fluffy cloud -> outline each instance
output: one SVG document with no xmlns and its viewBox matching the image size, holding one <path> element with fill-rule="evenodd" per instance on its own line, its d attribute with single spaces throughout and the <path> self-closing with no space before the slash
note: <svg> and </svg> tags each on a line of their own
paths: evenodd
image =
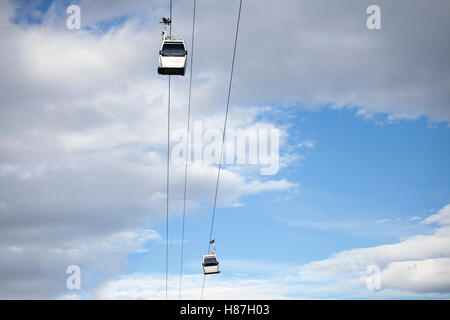
<svg viewBox="0 0 450 320">
<path fill-rule="evenodd" d="M 71 264 L 79 264 L 86 275 L 99 274 L 105 278 L 127 270 L 126 257 L 128 253 L 145 251 L 149 241 L 160 241 L 160 236 L 150 228 L 149 221 L 158 221 L 164 214 L 165 194 L 167 91 L 167 80 L 156 75 L 155 65 L 147 61 L 157 61 L 157 48 L 160 44 L 160 26 L 156 22 L 149 27 L 133 18 L 123 25 L 105 32 L 99 30 L 72 32 L 65 28 L 64 11 L 60 12 L 59 4 L 52 6 L 40 25 L 14 24 L 12 20 L 16 13 L 12 3 L 1 1 L 0 6 L 0 49 L 2 53 L 0 83 L 0 261 L 0 298 L 47 298 L 56 296 L 65 289 L 65 268 Z M 294 184 L 286 180 L 260 180 L 258 176 L 224 168 L 219 197 L 221 206 L 235 205 L 242 196 L 268 191 L 289 189 Z M 214 165 L 195 164 L 189 169 L 189 208 L 212 201 L 217 169 Z M 218 83 L 204 80 L 196 89 L 201 98 L 192 118 L 204 120 L 206 128 L 223 127 L 223 106 L 210 103 L 217 99 Z M 173 80 L 172 128 L 186 128 L 187 79 Z M 184 165 L 173 165 L 171 169 L 171 214 L 178 213 L 182 207 L 184 176 Z M 243 114 L 230 126 L 244 129 L 254 126 L 274 126 L 257 120 L 263 108 L 255 107 L 248 111 L 236 106 L 235 115 Z M 104 19 L 100 15 L 83 20 L 94 24 Z M 123 2 L 117 2 L 109 7 L 123 10 Z M 158 21 L 160 17 L 157 9 L 150 21 Z M 97 9 L 83 11 L 95 13 Z"/>
<path fill-rule="evenodd" d="M 329 282 L 334 283 L 336 279 L 362 287 L 365 286 L 368 276 L 367 271 L 369 266 L 374 265 L 380 269 L 381 289 L 391 289 L 416 293 L 450 293 L 450 279 L 448 269 L 450 261 L 449 255 L 450 251 L 450 226 L 447 220 L 449 205 L 447 205 L 436 214 L 431 216 L 425 220 L 428 224 L 438 222 L 440 226 L 431 235 L 416 235 L 397 243 L 365 248 L 354 249 L 338 253 L 325 260 L 317 261 L 302 266 L 299 271 L 300 278 L 304 281 L 309 281 L 323 283 Z"/>
<path fill-rule="evenodd" d="M 368 30 L 366 26 L 366 9 L 373 1 L 354 1 L 350 0 L 319 2 L 312 0 L 275 3 L 252 0 L 244 2 L 236 68 L 239 74 L 234 85 L 234 100 L 283 103 L 292 107 L 292 103 L 311 108 L 325 104 L 340 108 L 350 106 L 359 107 L 359 114 L 369 116 L 378 113 L 386 113 L 391 119 L 402 118 L 416 118 L 423 115 L 438 121 L 450 121 L 449 66 L 448 20 L 446 13 L 450 5 L 447 1 L 441 0 L 430 6 L 422 1 L 381 1 L 382 30 Z M 196 38 L 196 56 L 201 63 L 195 65 L 196 71 L 213 70 L 217 73 L 227 70 L 234 31 L 232 18 L 237 12 L 237 1 L 199 3 L 198 31 Z M 191 3 L 187 2 L 176 9 L 174 16 L 178 32 L 189 30 L 189 15 Z"/>
<path fill-rule="evenodd" d="M 150 231 L 142 230 L 150 218 L 159 218 L 164 214 L 166 96 L 167 82 L 155 74 L 160 35 L 159 19 L 168 12 L 164 1 L 81 1 L 83 22 L 91 31 L 70 31 L 66 29 L 64 8 L 58 3 L 42 16 L 43 25 L 14 24 L 12 19 L 17 13 L 12 2 L 0 1 L 0 95 L 1 99 L 0 118 L 0 297 L 53 297 L 62 290 L 65 267 L 75 261 L 84 266 L 98 266 L 92 270 L 113 275 L 125 269 L 125 253 L 144 250 L 145 242 L 159 239 Z M 260 120 L 268 109 L 247 105 L 298 104 L 313 107 L 326 103 L 338 107 L 351 105 L 360 107 L 362 115 L 383 112 L 393 117 L 413 118 L 422 115 L 441 121 L 449 121 L 448 37 L 447 1 L 431 6 L 421 1 L 382 4 L 384 30 L 370 33 L 365 27 L 365 8 L 371 3 L 344 1 L 324 5 L 315 1 L 287 1 L 262 5 L 257 1 L 245 1 L 237 64 L 230 123 L 231 128 L 273 127 L 272 122 Z M 202 119 L 209 129 L 222 126 L 233 34 L 230 24 L 236 12 L 236 3 L 229 1 L 201 2 L 198 13 L 198 28 L 194 66 L 193 119 Z M 252 173 L 227 168 L 222 174 L 220 202 L 223 206 L 236 204 L 242 196 L 273 190 L 284 190 L 295 185 L 287 180 L 261 180 Z M 408 239 L 405 247 L 418 246 L 415 251 L 435 241 L 420 254 L 410 254 L 408 259 L 384 259 L 374 248 L 375 262 L 385 263 L 440 258 L 446 249 L 444 227 L 432 235 Z M 212 166 L 192 166 L 189 177 L 190 205 L 211 201 L 216 169 Z M 185 128 L 188 77 L 186 77 L 173 80 L 172 128 Z M 174 9 L 174 31 L 189 39 L 190 22 L 191 3 L 179 2 Z M 182 205 L 183 166 L 173 166 L 171 185 L 171 212 L 176 212 Z M 118 16 L 128 16 L 127 22 L 102 33 L 102 23 Z M 346 254 L 337 255 L 338 265 L 347 271 Z M 303 268 L 303 273 L 321 264 L 315 263 Z"/>
<path fill-rule="evenodd" d="M 208 278 L 204 293 L 204 299 L 285 299 L 286 295 L 289 291 L 288 286 L 277 284 L 275 279 L 234 279 L 226 280 L 214 278 Z M 117 279 L 113 279 L 101 285 L 93 294 L 93 298 L 98 299 L 163 299 L 165 296 L 165 277 L 157 275 L 133 274 L 128 276 Z M 201 296 L 201 292 L 203 277 L 202 275 L 185 275 L 183 278 L 183 299 L 190 299 L 199 300 Z M 174 299 L 179 296 L 179 278 L 175 277 L 169 282 L 168 293 L 169 298 Z"/>
<path fill-rule="evenodd" d="M 227 270 L 228 276 L 207 277 L 204 299 L 274 299 L 343 298 L 377 298 L 379 293 L 383 292 L 383 297 L 446 297 L 450 291 L 450 259 L 447 255 L 450 251 L 449 242 L 450 232 L 449 223 L 444 223 L 431 234 L 411 237 L 397 243 L 368 248 L 355 249 L 338 253 L 328 259 L 314 262 L 299 267 L 258 261 L 222 260 L 221 265 Z M 158 274 L 131 274 L 126 276 L 116 277 L 103 282 L 91 292 L 89 297 L 97 299 L 165 299 L 165 276 Z M 188 274 L 183 276 L 183 299 L 200 299 L 203 276 Z M 179 298 L 179 276 L 171 274 L 169 278 L 168 289 L 169 298 Z M 366 285 L 376 268 L 381 272 L 377 275 L 381 281 L 379 289 L 374 291 Z M 445 220 L 449 206 L 447 205 L 433 216 L 433 223 Z M 271 275 L 260 279 L 254 275 L 260 272 Z M 372 269 L 368 266 L 378 266 Z"/>
<path fill-rule="evenodd" d="M 432 215 L 424 220 L 422 223 L 427 224 L 437 223 L 442 226 L 446 225 L 450 225 L 450 205 L 447 205 L 436 214 Z"/>
<path fill-rule="evenodd" d="M 450 293 L 450 258 L 437 258 L 435 259 L 429 259 L 414 261 L 403 261 L 390 263 L 381 273 L 382 285 L 387 288 L 398 290 L 420 293 Z"/>
<path fill-rule="evenodd" d="M 236 69 L 239 74 L 233 88 L 234 101 L 258 103 L 297 103 L 303 106 L 312 107 L 328 104 L 337 107 L 352 106 L 360 108 L 359 114 L 369 116 L 379 112 L 387 114 L 390 118 L 414 118 L 424 115 L 438 121 L 450 121 L 450 114 L 448 42 L 448 1 L 440 0 L 432 7 L 421 1 L 409 1 L 381 2 L 382 30 L 368 30 L 366 26 L 366 8 L 374 2 L 367 0 L 357 2 L 350 0 L 322 3 L 313 0 L 303 1 L 286 1 L 261 5 L 261 1 L 251 0 L 244 3 Z M 65 31 L 64 8 L 60 8 L 62 15 L 55 15 L 55 10 L 49 10 L 45 22 L 59 30 L 66 39 L 65 46 L 59 46 L 56 38 L 52 48 L 62 50 L 68 58 L 75 56 L 87 60 L 82 65 L 72 64 L 52 73 L 72 74 L 73 78 L 87 80 L 76 76 L 87 69 L 92 71 L 85 89 L 94 88 L 91 84 L 98 79 L 95 91 L 101 83 L 117 83 L 118 70 L 127 70 L 143 77 L 154 70 L 147 61 L 155 61 L 159 45 L 159 26 L 156 22 L 168 12 L 167 2 L 135 0 L 126 2 L 101 0 L 97 1 L 81 1 L 84 26 L 95 27 L 100 22 L 124 16 L 134 21 L 141 21 L 139 27 L 142 37 L 137 37 L 125 27 L 112 43 L 93 38 L 90 46 L 75 48 L 79 33 Z M 196 86 L 204 81 L 214 81 L 216 86 L 208 88 L 210 95 L 196 88 L 196 111 L 223 106 L 217 103 L 217 97 L 224 97 L 233 41 L 233 25 L 238 2 L 216 2 L 198 3 L 196 46 L 194 65 Z M 184 36 L 190 48 L 192 2 L 178 2 L 174 7 L 174 34 Z M 60 60 L 47 55 L 47 65 L 57 66 Z M 99 46 L 105 51 L 95 52 L 88 50 Z M 45 50 L 36 49 L 39 55 L 45 59 Z M 40 38 L 35 36 L 35 43 L 29 44 L 35 47 Z M 117 54 L 108 55 L 109 49 L 113 49 Z M 42 69 L 44 65 L 36 66 L 36 72 Z"/>
</svg>

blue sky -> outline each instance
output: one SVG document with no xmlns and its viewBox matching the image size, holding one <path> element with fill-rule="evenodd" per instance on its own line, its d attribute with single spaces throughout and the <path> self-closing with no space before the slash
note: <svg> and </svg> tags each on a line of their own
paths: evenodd
<svg viewBox="0 0 450 320">
<path fill-rule="evenodd" d="M 381 2 L 384 30 L 368 31 L 365 24 L 367 1 L 318 4 L 313 1 L 286 1 L 279 5 L 248 0 L 244 7 L 231 102 L 230 128 L 278 128 L 283 134 L 281 146 L 282 167 L 276 175 L 262 177 L 257 170 L 244 170 L 237 165 L 225 166 L 214 230 L 222 273 L 206 280 L 207 298 L 448 298 L 450 291 L 449 259 L 450 172 L 450 130 L 449 67 L 447 35 L 448 20 L 443 11 L 416 0 L 409 16 L 404 16 L 404 1 Z M 5 221 L 0 229 L 0 255 L 9 258 L 0 268 L 0 297 L 75 298 L 137 298 L 158 299 L 164 296 L 165 246 L 165 156 L 167 79 L 156 74 L 160 35 L 159 18 L 167 13 L 166 1 L 7 1 L 0 6 L 0 48 L 6 53 L 0 60 L 1 127 L 0 142 L 0 218 Z M 199 3 L 193 78 L 192 119 L 209 128 L 222 128 L 234 31 L 228 23 L 235 20 L 238 1 Z M 183 297 L 198 299 L 202 280 L 201 260 L 208 243 L 217 166 L 204 164 L 189 170 L 184 267 Z M 172 165 L 169 261 L 170 298 L 178 297 L 184 166 Z M 188 77 L 173 78 L 172 130 L 186 127 Z M 174 1 L 175 31 L 185 38 L 190 53 L 192 2 Z M 69 291 L 64 287 L 66 265 L 81 265 L 84 283 L 82 292 Z M 82 30 L 67 30 L 65 8 L 72 3 L 81 5 Z M 374 264 L 381 269 L 382 288 L 373 292 L 366 287 L 367 267 Z M 29 269 L 39 263 L 35 278 L 29 278 Z M 294 39 L 288 50 L 280 50 L 287 39 Z M 291 21 L 288 31 L 279 21 Z"/>
<path fill-rule="evenodd" d="M 218 253 L 223 260 L 248 260 L 256 263 L 255 275 L 262 277 L 271 276 L 272 269 L 264 272 L 258 268 L 258 264 L 273 263 L 283 265 L 301 265 L 312 261 L 324 259 L 336 252 L 393 243 L 403 238 L 419 233 L 428 233 L 432 230 L 412 217 L 418 217 L 422 219 L 447 204 L 450 191 L 448 165 L 450 161 L 450 150 L 448 146 L 450 135 L 446 124 L 431 123 L 425 118 L 391 123 L 382 116 L 377 119 L 365 119 L 351 110 L 334 110 L 326 108 L 316 112 L 300 110 L 294 106 L 289 106 L 285 112 L 292 116 L 282 124 L 288 125 L 292 145 L 297 145 L 304 141 L 314 141 L 314 147 L 300 147 L 300 154 L 305 155 L 304 160 L 279 173 L 280 178 L 288 178 L 299 185 L 293 190 L 253 196 L 244 199 L 245 206 L 234 208 L 222 208 L 218 211 L 215 234 L 218 244 Z M 209 216 L 212 209 L 207 205 L 199 212 L 187 214 L 186 272 L 196 272 L 199 268 L 199 254 L 205 247 L 209 233 Z M 163 272 L 164 266 L 157 262 L 164 260 L 164 243 L 150 245 L 151 254 L 140 254 L 129 256 L 134 272 Z M 181 220 L 178 216 L 170 221 L 172 239 L 179 240 Z M 179 267 L 179 245 L 172 245 L 172 272 L 176 273 Z M 239 268 L 230 266 L 233 272 L 224 271 L 223 278 L 239 273 Z M 162 235 L 165 231 L 165 225 L 160 225 L 157 229 Z"/>
</svg>

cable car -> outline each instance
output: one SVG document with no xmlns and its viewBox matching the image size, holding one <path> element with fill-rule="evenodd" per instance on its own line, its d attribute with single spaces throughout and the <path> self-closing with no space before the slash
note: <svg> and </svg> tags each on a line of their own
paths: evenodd
<svg viewBox="0 0 450 320">
<path fill-rule="evenodd" d="M 160 56 L 159 60 L 158 73 L 164 75 L 179 75 L 184 76 L 185 72 L 187 56 L 187 52 L 185 44 L 183 39 L 177 40 L 167 39 L 163 41 L 160 51 Z"/>
<path fill-rule="evenodd" d="M 187 51 L 185 43 L 183 39 L 175 39 L 171 36 L 166 34 L 166 30 L 167 26 L 171 23 L 171 20 L 164 17 L 162 22 L 164 25 L 162 34 L 163 38 L 162 44 L 159 53 L 159 57 L 158 74 L 167 75 L 179 75 L 184 76 L 186 67 L 187 55 Z"/>
<path fill-rule="evenodd" d="M 215 252 L 215 239 L 210 242 L 213 246 L 213 250 L 208 252 L 208 254 L 203 255 L 202 266 L 204 274 L 204 275 L 215 274 L 220 273 L 219 266 L 219 262 L 217 259 Z"/>
</svg>

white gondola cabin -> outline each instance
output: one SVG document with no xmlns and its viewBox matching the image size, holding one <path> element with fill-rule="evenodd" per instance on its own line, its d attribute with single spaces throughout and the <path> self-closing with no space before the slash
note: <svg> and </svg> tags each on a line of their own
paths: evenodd
<svg viewBox="0 0 450 320">
<path fill-rule="evenodd" d="M 211 274 L 215 274 L 220 273 L 219 267 L 219 263 L 215 255 L 213 254 L 208 254 L 203 256 L 203 264 L 202 262 L 203 271 L 205 275 Z"/>
<path fill-rule="evenodd" d="M 219 267 L 219 262 L 217 259 L 215 252 L 216 252 L 215 247 L 215 240 L 210 241 L 210 243 L 213 247 L 212 252 L 210 251 L 209 250 L 208 254 L 203 255 L 202 266 L 204 274 L 204 275 L 221 273 L 220 272 Z"/>
<path fill-rule="evenodd" d="M 187 55 L 187 51 L 185 43 L 183 39 L 175 39 L 170 35 L 166 34 L 166 28 L 171 24 L 171 20 L 167 18 L 163 18 L 161 23 L 163 23 L 163 29 L 162 36 L 163 40 L 160 49 L 159 54 L 159 58 L 158 73 L 164 75 L 180 75 L 184 76 L 186 67 Z"/>
<path fill-rule="evenodd" d="M 187 53 L 186 47 L 183 39 L 178 40 L 170 39 L 165 39 L 161 45 L 160 54 L 159 60 L 158 73 L 164 75 L 180 75 L 184 76 L 186 67 Z"/>
</svg>

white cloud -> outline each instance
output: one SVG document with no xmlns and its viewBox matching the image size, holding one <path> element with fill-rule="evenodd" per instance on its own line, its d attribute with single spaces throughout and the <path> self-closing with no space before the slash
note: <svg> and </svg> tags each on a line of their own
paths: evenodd
<svg viewBox="0 0 450 320">
<path fill-rule="evenodd" d="M 106 32 L 70 31 L 65 28 L 64 15 L 58 15 L 57 3 L 44 18 L 43 25 L 14 24 L 11 19 L 14 14 L 14 3 L 2 1 L 0 5 L 0 94 L 1 98 L 0 117 L 0 261 L 0 298 L 26 297 L 41 298 L 58 296 L 64 288 L 65 266 L 78 263 L 86 273 L 97 272 L 108 277 L 127 270 L 126 255 L 132 252 L 144 252 L 146 241 L 160 241 L 148 221 L 157 221 L 164 214 L 165 194 L 167 79 L 156 75 L 157 54 L 160 43 L 160 8 L 150 13 L 153 24 L 142 24 L 133 16 L 122 26 Z M 218 205 L 229 206 L 236 205 L 243 196 L 262 192 L 284 190 L 295 185 L 287 180 L 260 180 L 259 175 L 223 168 Z M 224 108 L 218 102 L 220 89 L 215 74 L 203 74 L 194 90 L 192 119 L 202 119 L 207 127 L 219 128 L 223 126 Z M 217 167 L 197 164 L 190 167 L 188 209 L 212 201 Z M 172 81 L 172 129 L 186 127 L 187 76 Z M 230 128 L 275 127 L 272 123 L 257 120 L 265 107 L 232 106 L 236 119 L 230 122 Z M 93 23 L 118 12 L 127 12 L 123 1 L 98 5 L 82 3 L 82 13 L 88 15 L 84 21 Z M 176 214 L 182 209 L 184 174 L 184 165 L 171 167 L 171 185 L 170 214 Z M 148 1 L 142 1 L 139 6 L 148 8 Z M 110 13 L 101 13 L 103 6 Z"/>
<path fill-rule="evenodd" d="M 407 261 L 401 261 L 389 263 L 387 267 L 383 269 L 381 274 L 382 284 L 383 287 L 397 290 L 414 292 L 417 293 L 450 293 L 450 258 L 437 258 L 435 259 L 431 259 Z"/>
<path fill-rule="evenodd" d="M 441 226 L 429 235 L 415 235 L 397 243 L 367 248 L 354 249 L 340 252 L 325 260 L 312 262 L 301 266 L 299 270 L 292 266 L 262 262 L 234 260 L 222 261 L 223 268 L 228 271 L 228 277 L 208 277 L 205 293 L 205 299 L 278 299 L 301 298 L 372 298 L 389 297 L 393 298 L 424 297 L 447 297 L 450 292 L 450 226 Z M 165 295 L 165 280 L 162 275 L 152 274 L 133 274 L 105 281 L 91 295 L 98 299 L 163 299 Z M 189 274 L 183 277 L 183 299 L 199 299 L 201 292 L 202 276 Z M 367 279 L 372 275 L 367 273 L 367 266 L 375 265 L 380 268 L 381 287 L 379 291 L 372 291 L 366 285 Z M 169 275 L 169 298 L 177 299 L 179 292 L 179 278 L 175 275 Z M 256 271 L 271 274 L 262 279 L 255 276 Z M 441 217 L 446 213 L 448 205 L 440 211 Z"/>
<path fill-rule="evenodd" d="M 378 219 L 380 220 L 376 220 L 375 223 L 379 224 L 383 224 L 388 222 L 391 220 L 389 219 Z"/>
<path fill-rule="evenodd" d="M 206 281 L 203 299 L 236 299 L 240 300 L 257 299 L 286 299 L 289 293 L 292 289 L 288 282 L 280 279 L 241 279 L 237 278 L 229 279 L 223 279 L 220 276 L 216 277 L 208 277 Z M 165 280 L 164 276 L 155 274 L 132 274 L 132 275 L 110 280 L 102 284 L 93 294 L 94 299 L 165 299 Z M 200 300 L 202 287 L 203 275 L 183 275 L 183 283 L 182 298 L 187 299 Z M 169 299 L 178 299 L 179 295 L 179 277 L 170 277 L 168 285 L 168 295 Z"/>
<path fill-rule="evenodd" d="M 135 0 L 131 2 L 115 1 L 82 1 L 83 21 L 89 25 L 125 14 L 130 14 L 130 21 L 104 34 L 84 31 L 72 32 L 65 28 L 65 15 L 58 15 L 56 6 L 46 14 L 42 25 L 13 24 L 10 19 L 15 13 L 12 2 L 0 1 L 0 95 L 1 99 L 0 120 L 0 261 L 1 297 L 52 297 L 60 292 L 66 265 L 73 262 L 74 252 L 87 248 L 93 254 L 83 255 L 81 263 L 103 267 L 102 271 L 112 274 L 124 271 L 124 254 L 140 249 L 146 235 L 139 234 L 150 218 L 157 218 L 163 215 L 164 197 L 166 94 L 167 82 L 156 75 L 157 54 L 160 43 L 160 26 L 157 22 L 166 12 L 161 3 Z M 276 125 L 258 119 L 267 107 L 247 109 L 247 102 L 264 106 L 273 102 L 300 102 L 311 107 L 330 102 L 336 106 L 358 105 L 367 113 L 385 112 L 394 117 L 414 118 L 424 114 L 435 120 L 449 120 L 448 76 L 444 71 L 449 59 L 441 54 L 448 51 L 446 10 L 417 1 L 404 16 L 404 5 L 386 4 L 386 9 L 398 15 L 384 35 L 364 31 L 363 8 L 347 1 L 325 6 L 314 1 L 267 3 L 262 7 L 259 1 L 248 1 L 245 5 L 236 71 L 230 127 L 244 128 Z M 203 119 L 211 128 L 222 126 L 233 31 L 229 24 L 236 11 L 236 3 L 220 1 L 202 4 L 198 22 L 192 119 Z M 286 190 L 295 184 L 286 180 L 261 181 L 259 177 L 225 169 L 221 183 L 221 205 L 236 205 L 243 196 L 262 192 Z M 211 166 L 192 166 L 190 173 L 190 206 L 211 200 L 216 168 Z M 187 77 L 173 80 L 172 128 L 184 128 L 186 119 L 187 81 Z M 437 247 L 446 248 L 442 229 L 433 235 L 408 239 L 406 254 L 412 241 L 417 252 L 424 245 L 437 242 L 419 253 L 407 255 L 404 259 L 433 258 Z M 171 185 L 173 190 L 172 213 L 180 208 L 184 168 L 173 166 Z M 175 31 L 190 30 L 190 14 L 177 14 Z M 190 2 L 179 2 L 176 12 L 191 12 Z M 268 297 L 270 286 L 262 283 L 261 296 Z M 284 51 L 285 39 L 293 39 L 291 47 Z M 404 30 L 405 21 L 418 23 Z M 258 287 L 247 283 L 257 297 Z M 348 19 L 343 23 L 337 19 L 345 14 Z M 230 288 L 235 285 L 231 282 L 223 287 Z M 183 33 L 188 42 L 189 34 Z"/>
<path fill-rule="evenodd" d="M 442 226 L 443 225 L 449 225 L 450 223 L 450 204 L 440 210 L 438 213 L 431 216 L 425 219 L 422 223 L 426 224 L 437 223 Z"/>
<path fill-rule="evenodd" d="M 439 121 L 449 121 L 448 75 L 445 71 L 449 62 L 444 52 L 448 52 L 447 34 L 448 20 L 446 14 L 449 3 L 443 0 L 431 8 L 421 1 L 400 1 L 382 4 L 384 30 L 368 31 L 365 24 L 366 9 L 371 2 L 340 1 L 338 5 L 332 2 L 322 4 L 312 1 L 285 1 L 280 4 L 260 5 L 260 1 L 247 1 L 243 9 L 243 18 L 236 70 L 240 75 L 233 90 L 235 99 L 260 103 L 275 102 L 297 102 L 312 107 L 328 103 L 335 107 L 356 106 L 359 114 L 368 117 L 379 112 L 386 113 L 391 120 L 401 118 L 409 119 L 424 115 Z M 44 16 L 44 25 L 53 32 L 51 38 L 40 32 L 41 26 L 11 29 L 8 18 L 14 11 L 7 3 L 2 4 L 2 41 L 14 50 L 4 51 L 2 70 L 8 70 L 7 65 L 16 65 L 15 73 L 8 73 L 11 84 L 4 83 L 5 88 L 12 89 L 17 76 L 27 76 L 36 93 L 53 88 L 62 88 L 61 92 L 85 94 L 101 91 L 104 83 L 113 86 L 119 83 L 124 73 L 143 79 L 155 68 L 150 68 L 149 61 L 156 61 L 160 30 L 156 22 L 167 12 L 164 3 L 135 0 L 126 3 L 97 0 L 81 2 L 84 25 L 94 26 L 99 22 L 122 16 L 129 16 L 130 21 L 146 22 L 136 25 L 127 23 L 106 37 L 88 35 L 84 32 L 67 32 L 63 15 L 58 17 L 56 9 Z M 205 96 L 195 93 L 197 109 L 218 108 L 216 97 L 223 96 L 222 90 L 226 85 L 229 57 L 232 47 L 233 29 L 228 27 L 237 10 L 236 2 L 216 2 L 199 6 L 195 71 L 201 80 L 215 82 L 211 92 Z M 189 46 L 192 3 L 180 2 L 175 7 L 174 32 L 185 37 Z M 70 81 L 77 84 L 72 89 L 65 86 Z M 292 39 L 287 50 L 284 39 Z M 264 34 L 264 41 L 252 41 Z M 20 46 L 10 38 L 22 40 Z M 287 20 L 291 28 L 284 28 Z M 407 14 L 403 7 L 409 7 Z M 11 97 L 13 90 L 5 97 Z M 28 74 L 24 67 L 32 71 Z"/>
<path fill-rule="evenodd" d="M 307 148 L 314 148 L 316 143 L 314 142 L 316 141 L 309 140 L 305 140 L 301 142 L 297 145 L 300 148 L 304 147 Z"/>
<path fill-rule="evenodd" d="M 299 274 L 302 280 L 323 283 L 332 282 L 336 279 L 346 278 L 347 283 L 353 281 L 357 285 L 362 286 L 367 278 L 366 268 L 371 265 L 377 265 L 381 270 L 382 289 L 392 289 L 417 293 L 450 293 L 450 283 L 448 273 L 445 269 L 449 265 L 450 241 L 450 228 L 446 219 L 447 211 L 449 206 L 447 205 L 435 216 L 430 217 L 433 222 L 445 222 L 430 235 L 418 235 L 409 237 L 397 243 L 365 248 L 361 248 L 344 251 L 334 254 L 328 259 L 312 262 L 300 267 Z"/>
</svg>

